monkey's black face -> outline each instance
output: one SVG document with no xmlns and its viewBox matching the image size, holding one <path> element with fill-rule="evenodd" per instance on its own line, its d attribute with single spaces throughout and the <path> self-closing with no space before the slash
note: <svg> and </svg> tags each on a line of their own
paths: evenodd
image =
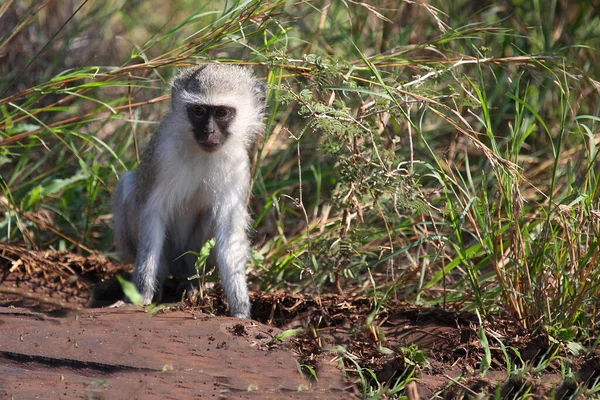
<svg viewBox="0 0 600 400">
<path fill-rule="evenodd" d="M 195 138 L 198 143 L 203 150 L 209 152 L 213 152 L 219 149 L 225 142 L 229 135 L 229 128 L 235 116 L 235 109 L 227 106 L 219 106 L 200 104 L 190 104 L 187 108 L 188 117 L 192 125 Z"/>
</svg>

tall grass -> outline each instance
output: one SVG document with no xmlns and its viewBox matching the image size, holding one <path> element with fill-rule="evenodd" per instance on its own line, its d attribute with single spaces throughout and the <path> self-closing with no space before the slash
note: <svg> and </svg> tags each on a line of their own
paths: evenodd
<svg viewBox="0 0 600 400">
<path fill-rule="evenodd" d="M 597 324 L 599 290 L 600 184 L 598 75 L 600 19 L 594 5 L 586 2 L 503 2 L 481 9 L 472 1 L 416 3 L 407 1 L 359 2 L 246 1 L 182 2 L 177 7 L 158 2 L 87 1 L 60 5 L 50 2 L 7 2 L 1 8 L 0 73 L 0 164 L 4 217 L 0 223 L 2 240 L 34 247 L 113 253 L 107 203 L 118 176 L 136 165 L 139 154 L 165 108 L 168 95 L 162 90 L 177 68 L 200 62 L 227 62 L 253 65 L 270 86 L 267 130 L 255 153 L 254 194 L 250 206 L 255 219 L 255 252 L 250 273 L 262 290 L 278 289 L 316 292 L 377 293 L 410 301 L 478 311 L 484 318 L 505 311 L 524 329 L 575 329 L 582 341 L 592 336 Z"/>
</svg>

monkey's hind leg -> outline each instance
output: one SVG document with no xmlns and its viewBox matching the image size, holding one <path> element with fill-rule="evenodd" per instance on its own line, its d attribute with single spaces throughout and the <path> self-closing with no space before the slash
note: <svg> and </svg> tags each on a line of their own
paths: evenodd
<svg viewBox="0 0 600 400">
<path fill-rule="evenodd" d="M 121 261 L 127 263 L 133 263 L 136 257 L 137 239 L 137 222 L 138 216 L 135 201 L 135 193 L 136 171 L 129 171 L 121 177 L 113 193 L 111 201 L 112 215 L 112 225 L 114 233 L 114 242 Z M 126 299 L 122 299 L 108 306 L 108 308 L 118 308 L 126 305 Z"/>
<path fill-rule="evenodd" d="M 111 206 L 113 215 L 112 220 L 112 224 L 114 232 L 114 239 L 117 251 L 122 261 L 128 263 L 133 263 L 136 257 L 137 239 L 137 208 L 135 202 L 135 191 L 136 171 L 129 171 L 121 177 L 113 193 Z"/>
</svg>

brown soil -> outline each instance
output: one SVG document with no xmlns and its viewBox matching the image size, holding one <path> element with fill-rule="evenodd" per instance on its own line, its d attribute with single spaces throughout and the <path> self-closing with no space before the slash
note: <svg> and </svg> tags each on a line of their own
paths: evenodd
<svg viewBox="0 0 600 400">
<path fill-rule="evenodd" d="M 575 360 L 575 374 L 571 380 L 562 383 L 560 367 L 549 366 L 542 375 L 505 376 L 506 362 L 502 351 L 492 334 L 533 364 L 553 348 L 544 336 L 531 337 L 512 320 L 498 316 L 484 322 L 490 343 L 492 365 L 485 377 L 481 377 L 479 363 L 484 353 L 478 335 L 479 320 L 474 314 L 388 301 L 370 325 L 367 318 L 374 308 L 372 298 L 331 295 L 314 296 L 282 293 L 252 293 L 254 321 L 229 318 L 219 287 L 209 290 L 200 306 L 176 302 L 178 297 L 171 297 L 172 304 L 149 311 L 131 306 L 117 309 L 100 308 L 123 297 L 115 276 L 130 277 L 130 267 L 114 263 L 100 255 L 84 257 L 72 253 L 28 251 L 19 247 L 0 245 L 0 395 L 10 398 L 145 398 L 167 399 L 194 398 L 327 399 L 360 398 L 364 396 L 356 365 L 372 370 L 380 383 L 389 384 L 412 373 L 417 379 L 400 393 L 410 398 L 459 398 L 497 391 L 506 399 L 526 390 L 540 398 L 555 393 L 557 398 L 570 398 L 583 382 L 592 382 L 600 377 L 600 354 Z M 370 379 L 370 374 L 363 370 L 365 378 Z"/>
</svg>

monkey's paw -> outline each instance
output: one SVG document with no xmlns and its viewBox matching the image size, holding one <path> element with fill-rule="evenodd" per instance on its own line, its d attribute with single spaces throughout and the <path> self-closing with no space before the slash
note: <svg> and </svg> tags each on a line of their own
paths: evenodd
<svg viewBox="0 0 600 400">
<path fill-rule="evenodd" d="M 242 312 L 238 313 L 234 313 L 231 315 L 235 318 L 238 318 L 251 319 L 251 316 L 249 312 Z"/>
<path fill-rule="evenodd" d="M 109 308 L 120 308 L 125 306 L 129 304 L 124 301 L 125 300 L 118 300 L 118 301 L 106 307 Z"/>
</svg>

